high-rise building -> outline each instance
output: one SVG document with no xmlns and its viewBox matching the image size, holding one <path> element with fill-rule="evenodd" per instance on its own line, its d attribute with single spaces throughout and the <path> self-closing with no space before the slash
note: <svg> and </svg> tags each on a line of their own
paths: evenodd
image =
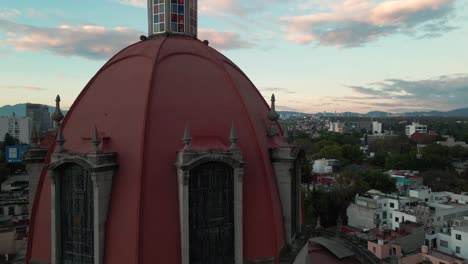
<svg viewBox="0 0 468 264">
<path fill-rule="evenodd" d="M 373 121 L 372 124 L 372 133 L 375 134 L 373 133 L 377 134 L 381 134 L 382 132 L 382 123 L 375 121 Z"/>
<path fill-rule="evenodd" d="M 405 128 L 405 134 L 409 137 L 415 133 L 417 132 L 423 134 L 427 134 L 427 125 L 424 125 L 417 122 L 413 122 L 411 125 L 407 125 Z"/>
<path fill-rule="evenodd" d="M 31 129 L 32 123 L 31 118 L 27 117 L 22 117 L 18 118 L 14 113 L 11 117 L 0 117 L 0 141 L 4 139 L 5 134 L 9 134 L 20 141 L 20 143 L 29 144 L 30 140 Z"/>
<path fill-rule="evenodd" d="M 34 129 L 40 132 L 46 131 L 52 127 L 49 110 L 48 111 L 48 106 L 39 104 L 26 103 L 26 116 L 32 119 L 32 122 Z"/>
</svg>

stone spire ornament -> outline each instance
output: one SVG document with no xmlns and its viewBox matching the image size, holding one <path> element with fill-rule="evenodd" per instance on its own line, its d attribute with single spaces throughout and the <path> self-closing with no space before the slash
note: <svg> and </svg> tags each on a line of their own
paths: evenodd
<svg viewBox="0 0 468 264">
<path fill-rule="evenodd" d="M 321 219 L 319 215 L 317 218 L 317 222 L 315 228 L 315 230 L 320 230 L 324 228 L 322 227 L 320 221 L 321 223 Z"/>
<path fill-rule="evenodd" d="M 271 99 L 271 104 L 270 111 L 267 116 L 270 121 L 271 122 L 270 127 L 268 132 L 269 136 L 275 136 L 279 135 L 279 132 L 276 123 L 279 119 L 279 115 L 276 111 L 275 106 L 275 100 L 276 102 L 275 96 L 276 95 L 272 94 Z"/>
<path fill-rule="evenodd" d="M 98 130 L 96 126 L 95 126 L 93 130 L 92 139 L 91 141 L 94 147 L 93 149 L 93 153 L 97 154 L 102 152 L 99 146 L 101 142 L 101 138 L 99 136 Z"/>
<path fill-rule="evenodd" d="M 183 139 L 182 139 L 185 145 L 184 146 L 184 150 L 189 150 L 191 148 L 190 145 L 192 140 L 189 127 L 187 124 L 185 127 Z"/>
<path fill-rule="evenodd" d="M 61 99 L 59 95 L 57 95 L 56 100 L 56 106 L 55 111 L 51 116 L 51 118 L 54 122 L 56 128 L 58 128 L 60 126 L 62 119 L 63 121 L 64 116 L 61 111 L 60 107 L 60 103 Z"/>
<path fill-rule="evenodd" d="M 233 149 L 237 148 L 237 144 L 236 144 L 238 139 L 236 131 L 234 124 L 234 121 L 232 121 L 232 124 L 230 134 L 230 143 L 231 141 L 230 149 Z"/>
<path fill-rule="evenodd" d="M 65 142 L 65 140 L 61 126 L 59 125 L 57 128 L 57 135 L 56 139 L 57 147 L 57 151 L 58 153 L 62 153 L 64 150 L 63 146 Z"/>
</svg>

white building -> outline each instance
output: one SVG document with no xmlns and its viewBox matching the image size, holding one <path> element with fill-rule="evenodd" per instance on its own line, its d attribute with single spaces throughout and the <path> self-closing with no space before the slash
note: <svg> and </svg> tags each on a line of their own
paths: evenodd
<svg viewBox="0 0 468 264">
<path fill-rule="evenodd" d="M 409 137 L 415 133 L 418 132 L 423 134 L 427 134 L 427 125 L 423 125 L 418 123 L 419 122 L 414 122 L 410 125 L 407 125 L 405 129 L 405 134 Z"/>
<path fill-rule="evenodd" d="M 329 122 L 329 132 L 342 133 L 344 132 L 344 123 L 343 123 L 339 121 L 335 122 Z"/>
<path fill-rule="evenodd" d="M 410 197 L 400 196 L 393 194 L 386 194 L 376 191 L 370 191 L 363 195 L 357 195 L 354 202 L 347 208 L 348 224 L 351 226 L 362 229 L 370 229 L 385 226 L 390 229 L 397 230 L 400 228 L 400 224 L 406 221 L 422 224 L 433 227 L 437 226 L 441 227 L 447 222 L 461 217 L 468 216 L 468 205 L 464 200 L 468 200 L 468 196 L 464 195 L 459 195 L 447 192 L 439 193 L 433 193 L 428 187 L 410 191 Z"/>
<path fill-rule="evenodd" d="M 32 122 L 31 118 L 27 117 L 22 117 L 18 118 L 14 113 L 11 117 L 0 117 L 0 140 L 3 140 L 4 136 L 8 133 L 13 137 L 19 140 L 21 143 L 28 144 L 30 143 L 30 139 Z"/>
<path fill-rule="evenodd" d="M 382 132 L 382 123 L 375 121 L 373 121 L 372 124 L 372 133 L 375 134 L 381 134 Z"/>
<path fill-rule="evenodd" d="M 314 160 L 313 162 L 312 171 L 313 173 L 322 174 L 326 174 L 333 173 L 333 168 L 337 166 L 338 166 L 339 161 L 335 159 L 323 159 Z"/>
<path fill-rule="evenodd" d="M 453 137 L 449 137 L 445 140 L 447 141 L 441 141 L 437 143 L 444 146 L 446 146 L 450 147 L 459 146 L 463 147 L 468 148 L 468 144 L 466 142 L 462 141 L 455 141 L 455 138 Z"/>
<path fill-rule="evenodd" d="M 429 230 L 426 234 L 426 245 L 431 249 L 435 249 L 444 253 L 456 256 L 461 258 L 468 259 L 468 217 L 463 217 L 465 218 L 460 218 L 447 223 L 443 227 L 439 228 L 433 228 Z"/>
</svg>

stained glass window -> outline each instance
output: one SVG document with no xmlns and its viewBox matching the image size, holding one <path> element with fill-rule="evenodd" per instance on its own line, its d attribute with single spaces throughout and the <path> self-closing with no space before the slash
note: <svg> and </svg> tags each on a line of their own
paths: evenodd
<svg viewBox="0 0 468 264">
<path fill-rule="evenodd" d="M 164 0 L 153 0 L 153 33 L 157 33 L 164 32 L 165 30 L 165 7 Z"/>
<path fill-rule="evenodd" d="M 198 22 L 197 11 L 197 0 L 190 0 L 190 27 L 189 25 L 190 30 L 190 34 L 195 35 L 197 35 L 197 26 Z"/>
<path fill-rule="evenodd" d="M 185 0 L 171 0 L 171 31 L 173 32 L 180 33 L 184 33 L 185 31 L 185 6 L 184 4 Z"/>
</svg>

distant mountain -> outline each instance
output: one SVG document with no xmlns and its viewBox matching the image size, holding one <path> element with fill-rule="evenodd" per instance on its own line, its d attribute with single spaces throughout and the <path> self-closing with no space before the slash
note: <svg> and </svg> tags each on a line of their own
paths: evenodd
<svg viewBox="0 0 468 264">
<path fill-rule="evenodd" d="M 22 117 L 26 116 L 26 104 L 18 104 L 14 105 L 7 105 L 0 107 L 0 117 L 3 116 L 11 116 L 14 112 L 17 117 Z M 53 106 L 48 106 L 49 113 L 53 113 L 55 111 L 55 107 Z M 68 111 L 62 109 L 62 113 L 64 114 Z"/>
<path fill-rule="evenodd" d="M 310 115 L 321 116 L 327 116 L 329 117 L 338 115 L 346 117 L 385 117 L 392 113 L 381 111 L 372 111 L 365 114 L 358 113 L 352 112 L 336 113 L 322 113 L 324 112 L 314 114 L 291 111 L 278 111 L 278 113 L 284 116 Z M 463 108 L 444 112 L 442 111 L 430 111 L 410 112 L 402 113 L 399 115 L 406 116 L 419 116 L 458 117 L 468 117 L 468 108 Z M 26 104 L 18 104 L 14 105 L 6 105 L 0 107 L 0 116 L 11 116 L 14 112 L 18 117 L 22 117 L 26 115 Z M 48 106 L 50 114 L 55 111 L 55 106 Z M 61 110 L 65 114 L 68 110 Z"/>
<path fill-rule="evenodd" d="M 439 111 L 416 112 L 411 112 L 405 113 L 402 115 L 409 116 L 437 116 L 441 117 L 445 116 L 450 117 L 464 117 L 468 116 L 468 108 L 464 108 L 460 109 L 457 109 L 445 112 Z"/>
<path fill-rule="evenodd" d="M 385 117 L 391 115 L 392 113 L 381 111 L 372 111 L 365 114 L 350 112 L 336 113 L 322 112 L 314 114 L 297 112 L 289 111 L 278 111 L 282 115 L 288 116 L 295 115 L 306 115 L 325 116 L 330 117 L 338 115 L 344 117 Z M 415 116 L 424 116 L 447 117 L 468 117 L 468 108 L 463 108 L 444 112 L 442 111 L 430 111 L 410 112 L 402 113 L 399 115 L 408 117 Z"/>
</svg>

